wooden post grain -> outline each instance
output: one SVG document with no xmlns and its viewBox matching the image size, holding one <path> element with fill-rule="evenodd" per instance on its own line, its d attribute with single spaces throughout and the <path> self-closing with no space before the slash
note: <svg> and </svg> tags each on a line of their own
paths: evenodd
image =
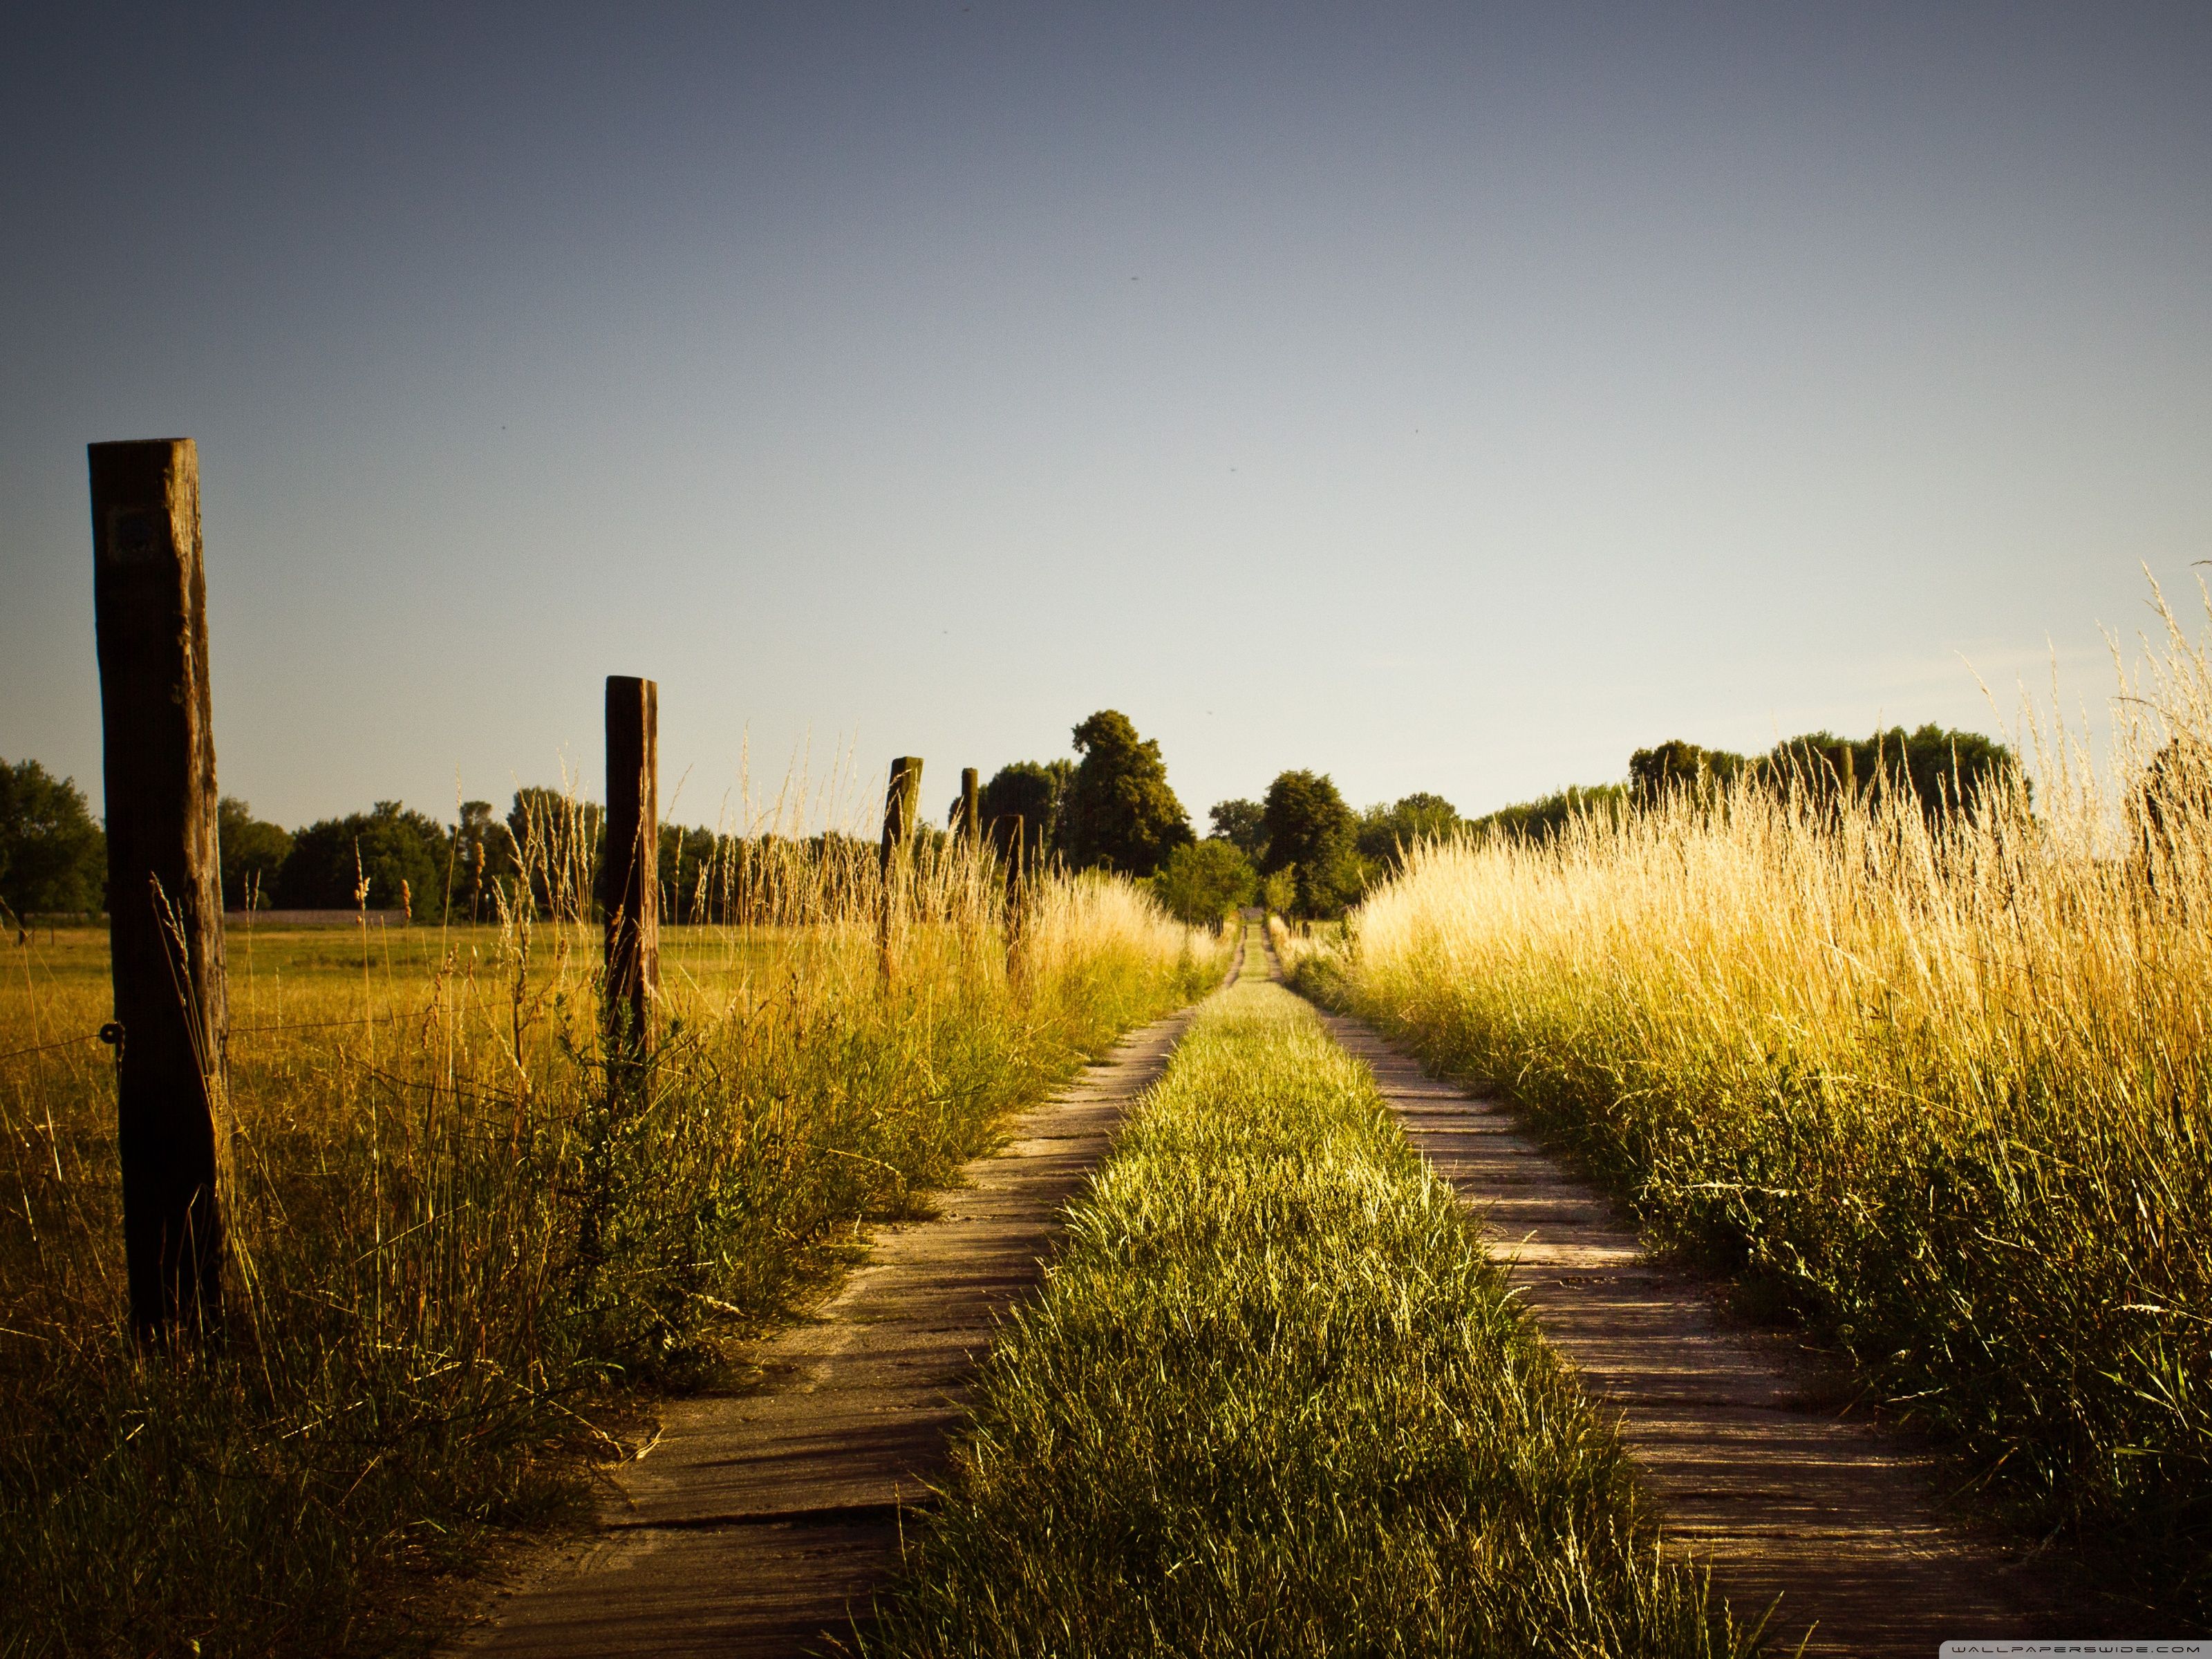
<svg viewBox="0 0 2212 1659">
<path fill-rule="evenodd" d="M 972 849 L 980 845 L 981 836 L 979 770 L 973 767 L 963 769 L 960 811 L 959 836 Z"/>
<path fill-rule="evenodd" d="M 886 793 L 879 857 L 884 868 L 889 872 L 896 854 L 911 840 L 916 824 L 923 763 L 921 757 L 902 757 L 892 760 Z"/>
<path fill-rule="evenodd" d="M 213 742 L 196 447 L 189 438 L 88 445 L 97 648 L 101 686 L 112 972 L 117 1045 L 118 1133 L 127 1282 L 132 1328 L 142 1342 L 160 1346 L 178 1328 L 212 1336 L 221 1321 L 223 1243 L 218 1176 L 228 1036 Z"/>
<path fill-rule="evenodd" d="M 879 856 L 880 875 L 878 924 L 880 969 L 887 983 L 895 968 L 895 944 L 905 856 L 916 824 L 923 762 L 919 757 L 900 757 L 892 760 L 886 792 Z"/>
<path fill-rule="evenodd" d="M 648 679 L 610 675 L 605 683 L 605 722 L 608 797 L 605 969 L 603 1018 L 610 1045 L 632 1060 L 644 1057 L 652 1048 L 658 984 L 659 831 L 657 811 L 657 684 Z"/>
</svg>

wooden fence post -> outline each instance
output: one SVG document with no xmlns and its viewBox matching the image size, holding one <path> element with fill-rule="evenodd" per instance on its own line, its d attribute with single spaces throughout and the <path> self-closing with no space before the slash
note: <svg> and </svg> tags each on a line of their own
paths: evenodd
<svg viewBox="0 0 2212 1659">
<path fill-rule="evenodd" d="M 923 761 L 920 757 L 902 757 L 893 759 L 887 787 L 879 857 L 884 871 L 889 872 L 897 850 L 903 848 L 913 836 L 917 817 Z"/>
<path fill-rule="evenodd" d="M 90 444 L 88 453 L 94 559 L 95 625 L 101 688 L 112 974 L 116 1028 L 102 1033 L 118 1046 L 118 1109 L 126 1272 L 132 1328 L 142 1343 L 162 1345 L 179 1325 L 210 1337 L 220 1329 L 223 1246 L 218 1173 L 228 1031 L 214 757 L 196 445 L 188 439 Z"/>
<path fill-rule="evenodd" d="M 887 982 L 894 967 L 893 943 L 896 921 L 902 861 L 916 824 L 923 761 L 918 757 L 899 757 L 892 761 L 887 786 L 879 854 L 880 887 L 878 910 L 879 966 Z"/>
<path fill-rule="evenodd" d="M 605 722 L 607 790 L 607 858 L 605 963 L 603 1023 L 611 1047 L 633 1060 L 649 1054 L 653 1042 L 653 1009 L 658 990 L 659 834 L 657 811 L 657 684 L 652 680 L 611 675 L 605 681 Z"/>
<path fill-rule="evenodd" d="M 977 768 L 963 769 L 959 832 L 960 837 L 972 849 L 980 845 L 981 839 L 979 773 Z"/>
</svg>

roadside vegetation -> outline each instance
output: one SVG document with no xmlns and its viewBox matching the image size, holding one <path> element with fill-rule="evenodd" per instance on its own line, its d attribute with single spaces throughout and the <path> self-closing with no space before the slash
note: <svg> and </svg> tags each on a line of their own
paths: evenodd
<svg viewBox="0 0 2212 1659">
<path fill-rule="evenodd" d="M 1188 1000 L 1218 977 L 1219 944 L 1170 921 L 1127 881 L 1101 875 L 1036 877 L 1009 902 L 996 861 L 934 839 L 919 842 L 885 908 L 872 845 L 763 836 L 724 843 L 725 925 L 663 933 L 664 1040 L 641 1086 L 610 1087 L 598 1042 L 599 928 L 591 919 L 587 814 L 530 813 L 492 926 L 229 934 L 229 1326 L 215 1352 L 142 1358 L 125 1332 L 111 1061 L 89 1036 L 109 1015 L 104 935 L 66 928 L 16 942 L 0 1006 L 0 1648 L 7 1655 L 386 1651 L 436 1624 L 447 1584 L 501 1529 L 571 1513 L 590 1458 L 618 1455 L 652 1393 L 715 1376 L 738 1339 L 789 1310 L 851 1253 L 864 1220 L 908 1213 L 1023 1104 L 1130 1026 Z"/>
<path fill-rule="evenodd" d="M 1249 979 L 1206 1006 L 1079 1204 L 1038 1297 L 1012 1313 L 981 1373 L 974 1419 L 940 1507 L 908 1535 L 907 1570 L 863 1644 L 885 1659 L 1271 1655 L 1724 1655 L 1753 1649 L 1687 1570 L 1661 1562 L 1619 1442 L 1513 1304 L 1474 1226 L 1396 1129 L 1364 1069 L 1329 1039 L 1311 1012 L 1282 988 Z"/>
<path fill-rule="evenodd" d="M 2170 1628 L 2212 1626 L 2212 1045 L 2204 994 L 2212 968 L 2212 661 L 2175 626 L 2141 683 L 2123 685 L 2111 766 L 2094 769 L 2059 735 L 2042 741 L 2037 799 L 2014 767 L 1961 764 L 1948 776 L 1888 745 L 1888 758 L 1808 752 L 1797 769 L 1690 763 L 1624 807 L 1574 812 L 1543 837 L 1485 835 L 1426 845 L 1353 916 L 1349 948 L 1302 963 L 1305 981 L 1415 1043 L 1438 1066 L 1504 1089 L 1621 1194 L 1655 1237 L 1735 1273 L 1747 1312 L 1801 1321 L 1855 1361 L 1874 1398 L 1948 1438 L 1972 1505 L 2080 1547 L 2110 1585 Z"/>
</svg>

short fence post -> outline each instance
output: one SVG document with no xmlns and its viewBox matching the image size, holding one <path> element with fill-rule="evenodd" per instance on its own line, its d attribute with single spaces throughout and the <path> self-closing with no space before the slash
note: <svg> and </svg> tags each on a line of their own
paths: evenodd
<svg viewBox="0 0 2212 1659">
<path fill-rule="evenodd" d="M 972 850 L 981 844 L 979 770 L 973 767 L 963 769 L 959 830 L 960 837 Z"/>
<path fill-rule="evenodd" d="M 125 1248 L 131 1324 L 141 1342 L 160 1346 L 179 1324 L 210 1337 L 220 1329 L 223 1253 L 216 1121 L 223 1107 L 228 1030 L 214 757 L 196 445 L 189 439 L 90 444 L 88 451 L 94 559 L 95 625 L 101 688 L 112 970 L 116 1027 L 101 1033 L 116 1045 Z"/>
<path fill-rule="evenodd" d="M 608 676 L 605 684 L 605 721 L 608 799 L 605 966 L 603 1021 L 611 1047 L 618 1056 L 635 1061 L 649 1054 L 653 1041 L 653 1008 L 658 991 L 659 835 L 657 811 L 657 684 L 637 677 Z"/>
</svg>

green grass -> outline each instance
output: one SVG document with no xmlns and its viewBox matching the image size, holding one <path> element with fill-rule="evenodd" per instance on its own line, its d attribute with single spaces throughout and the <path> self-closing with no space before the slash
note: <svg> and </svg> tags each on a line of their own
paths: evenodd
<svg viewBox="0 0 2212 1659">
<path fill-rule="evenodd" d="M 911 1540 L 906 1574 L 863 1642 L 884 1659 L 1270 1655 L 1720 1655 L 1752 1650 L 1687 1571 L 1660 1560 L 1619 1441 L 1514 1305 L 1468 1220 L 1390 1121 L 1369 1075 L 1286 991 L 1249 980 L 1206 1007 L 1078 1208 L 1040 1296 L 1012 1316 L 983 1371 L 974 1419 L 941 1507 Z"/>
<path fill-rule="evenodd" d="M 581 922 L 471 930 L 407 929 L 368 941 L 349 930 L 232 939 L 228 1222 L 235 1248 L 225 1346 L 210 1357 L 143 1360 L 125 1334 L 112 1067 L 88 1035 L 107 1014 L 104 938 L 64 930 L 16 948 L 0 989 L 0 1655 L 375 1653 L 434 1637 L 456 1581 L 504 1533 L 574 1513 L 592 1457 L 614 1455 L 657 1391 L 708 1377 L 744 1334 L 786 1314 L 850 1255 L 866 1219 L 910 1212 L 1020 1106 L 1126 1029 L 1197 994 L 1220 970 L 1212 951 L 1116 883 L 1054 882 L 1032 890 L 1018 971 L 1007 972 L 999 888 L 984 870 L 921 871 L 911 884 L 888 972 L 876 944 L 872 848 L 857 871 L 789 871 L 805 923 L 672 933 L 663 977 L 672 1022 L 644 1090 L 610 1091 L 597 1058 L 597 929 Z"/>
</svg>

